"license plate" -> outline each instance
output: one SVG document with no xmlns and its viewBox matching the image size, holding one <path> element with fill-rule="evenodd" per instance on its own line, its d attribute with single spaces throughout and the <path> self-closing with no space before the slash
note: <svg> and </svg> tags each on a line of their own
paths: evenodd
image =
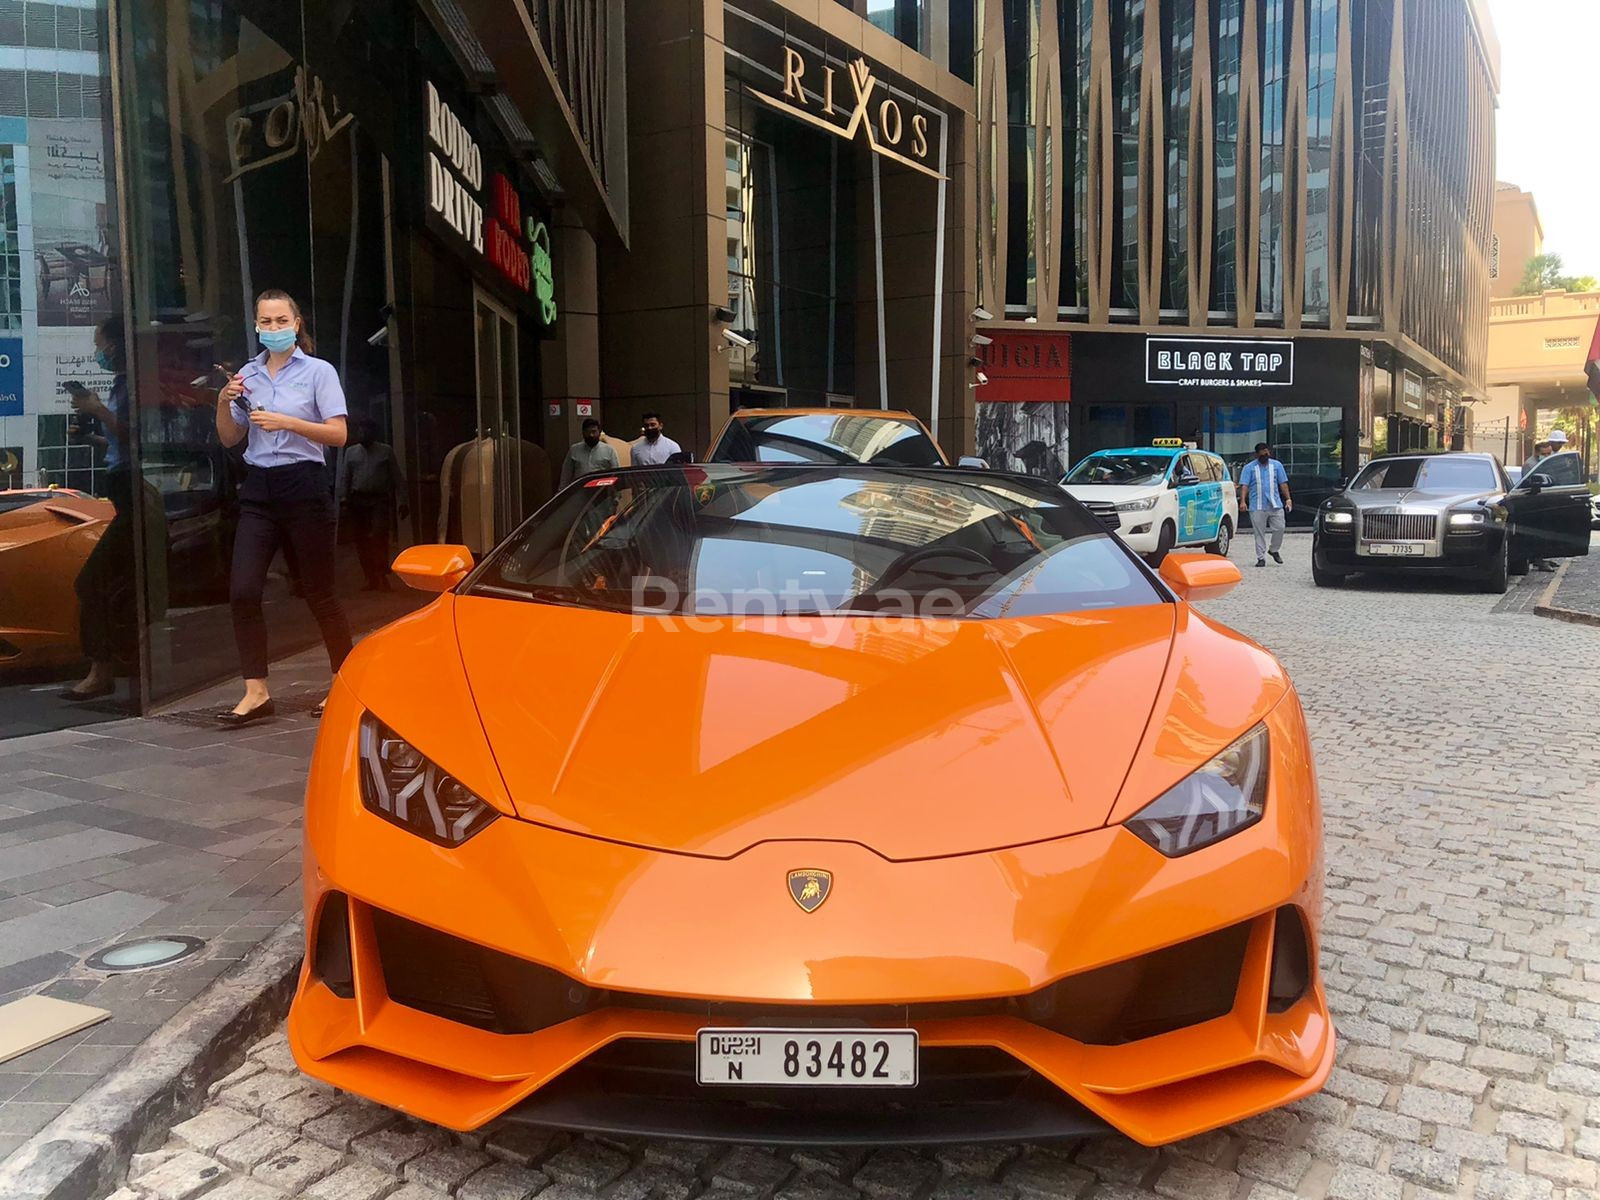
<svg viewBox="0 0 1600 1200">
<path fill-rule="evenodd" d="M 700 1029 L 697 1038 L 697 1080 L 706 1085 L 915 1087 L 918 1080 L 918 1036 L 915 1030 L 784 1029 L 741 1027 Z"/>
<path fill-rule="evenodd" d="M 1425 545 L 1416 543 L 1386 543 L 1381 542 L 1368 544 L 1365 551 L 1372 555 L 1410 556 L 1419 556 L 1424 554 L 1426 549 Z"/>
</svg>

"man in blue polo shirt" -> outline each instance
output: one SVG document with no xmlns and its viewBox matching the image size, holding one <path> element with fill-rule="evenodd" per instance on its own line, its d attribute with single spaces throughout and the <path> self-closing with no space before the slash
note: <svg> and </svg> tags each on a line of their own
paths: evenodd
<svg viewBox="0 0 1600 1200">
<path fill-rule="evenodd" d="M 1269 551 L 1273 560 L 1281 565 L 1283 561 L 1280 552 L 1284 536 L 1286 513 L 1293 510 L 1286 471 L 1281 462 L 1272 457 L 1270 446 L 1265 442 L 1255 445 L 1256 458 L 1241 469 L 1239 476 L 1239 505 L 1249 511 L 1257 556 L 1256 567 L 1264 567 Z M 1270 552 L 1268 546 L 1269 531 L 1271 535 Z"/>
</svg>

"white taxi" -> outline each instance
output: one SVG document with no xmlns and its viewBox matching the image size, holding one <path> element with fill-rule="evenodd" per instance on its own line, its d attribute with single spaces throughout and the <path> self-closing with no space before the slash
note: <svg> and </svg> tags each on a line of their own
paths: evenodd
<svg viewBox="0 0 1600 1200">
<path fill-rule="evenodd" d="M 1151 446 L 1102 450 L 1085 457 L 1060 481 L 1063 489 L 1095 511 L 1114 511 L 1120 522 L 1118 534 L 1131 549 L 1158 565 L 1173 547 L 1200 545 L 1210 552 L 1225 556 L 1238 525 L 1237 489 L 1222 458 L 1176 439 L 1157 439 Z"/>
</svg>

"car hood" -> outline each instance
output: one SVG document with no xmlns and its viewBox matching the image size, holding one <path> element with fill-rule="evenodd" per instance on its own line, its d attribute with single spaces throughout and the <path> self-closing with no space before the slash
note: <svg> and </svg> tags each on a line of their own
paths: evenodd
<svg viewBox="0 0 1600 1200">
<path fill-rule="evenodd" d="M 673 852 L 728 858 L 762 842 L 799 839 L 857 842 L 893 861 L 991 850 L 1080 832 L 1105 825 L 1164 688 L 1179 606 L 1172 604 L 1014 620 L 887 625 L 869 618 L 719 619 L 693 631 L 652 618 L 470 596 L 452 598 L 462 666 L 505 789 L 519 817 L 581 834 Z"/>
<path fill-rule="evenodd" d="M 1153 494 L 1158 495 L 1166 489 L 1164 484 L 1152 484 L 1133 486 L 1088 484 L 1061 484 L 1062 488 L 1071 496 L 1081 501 L 1099 500 L 1116 504 L 1145 498 Z"/>
<path fill-rule="evenodd" d="M 1451 493 L 1398 488 L 1355 491 L 1346 491 L 1342 496 L 1359 509 L 1402 507 L 1414 512 L 1439 512 L 1470 503 L 1475 500 L 1501 494 L 1497 491 L 1470 491 Z"/>
</svg>

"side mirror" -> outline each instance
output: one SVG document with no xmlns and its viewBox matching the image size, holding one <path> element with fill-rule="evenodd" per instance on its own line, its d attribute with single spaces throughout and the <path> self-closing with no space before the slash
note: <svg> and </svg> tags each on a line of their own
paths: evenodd
<svg viewBox="0 0 1600 1200">
<path fill-rule="evenodd" d="M 410 547 L 402 551 L 393 563 L 392 568 L 408 586 L 419 591 L 441 593 L 451 590 L 464 579 L 474 566 L 473 554 L 465 545 L 425 544 Z"/>
<path fill-rule="evenodd" d="M 1241 582 L 1242 577 L 1238 567 L 1228 559 L 1214 555 L 1168 555 L 1161 564 L 1158 575 L 1182 600 L 1193 601 L 1217 598 L 1228 593 Z"/>
<path fill-rule="evenodd" d="M 964 455 L 959 457 L 956 465 L 961 468 L 984 470 L 990 469 L 990 465 L 985 459 L 976 456 Z"/>
<path fill-rule="evenodd" d="M 1554 482 L 1551 476 L 1542 472 L 1533 474 L 1522 481 L 1520 487 L 1524 490 L 1536 492 L 1544 488 L 1554 486 Z"/>
</svg>

